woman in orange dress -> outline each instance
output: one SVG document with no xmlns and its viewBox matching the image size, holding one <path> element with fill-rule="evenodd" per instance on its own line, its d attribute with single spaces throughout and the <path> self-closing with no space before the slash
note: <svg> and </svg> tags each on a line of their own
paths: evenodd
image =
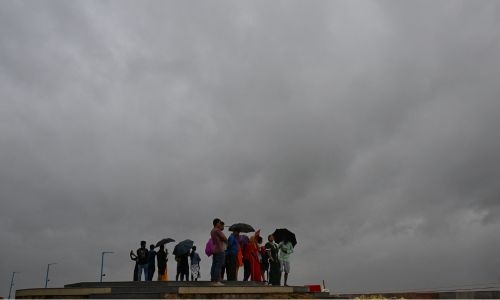
<svg viewBox="0 0 500 300">
<path fill-rule="evenodd" d="M 168 272 L 167 268 L 168 254 L 168 249 L 166 252 L 163 244 L 162 246 L 161 244 L 160 249 L 157 253 L 158 276 L 158 281 L 168 281 Z"/>
<path fill-rule="evenodd" d="M 262 281 L 262 277 L 260 263 L 259 254 L 258 239 L 260 235 L 260 230 L 258 230 L 250 239 L 250 241 L 247 246 L 249 251 L 250 266 L 251 272 L 251 280 L 253 281 L 260 282 Z"/>
</svg>

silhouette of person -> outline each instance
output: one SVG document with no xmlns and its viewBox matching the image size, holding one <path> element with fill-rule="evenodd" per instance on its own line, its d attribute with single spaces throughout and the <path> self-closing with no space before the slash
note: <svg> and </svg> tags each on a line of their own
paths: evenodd
<svg viewBox="0 0 500 300">
<path fill-rule="evenodd" d="M 137 273 L 137 280 L 141 282 L 141 274 L 144 273 L 144 281 L 147 281 L 149 273 L 148 272 L 148 251 L 146 248 L 146 241 L 141 241 L 140 243 L 141 247 L 136 251 L 137 255 L 137 262 L 138 266 Z"/>
<path fill-rule="evenodd" d="M 165 251 L 165 249 L 164 245 L 161 245 L 159 250 L 156 255 L 158 268 L 158 281 L 167 281 L 168 279 L 167 265 L 168 257 L 168 252 Z"/>
<path fill-rule="evenodd" d="M 150 249 L 148 253 L 148 281 L 152 281 L 155 271 L 155 266 L 156 254 L 157 254 L 155 250 L 154 249 L 155 247 L 152 243 L 150 246 Z"/>
</svg>

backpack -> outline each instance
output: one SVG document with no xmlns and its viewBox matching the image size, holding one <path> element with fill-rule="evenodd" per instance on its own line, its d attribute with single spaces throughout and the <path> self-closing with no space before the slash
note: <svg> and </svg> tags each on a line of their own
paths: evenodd
<svg viewBox="0 0 500 300">
<path fill-rule="evenodd" d="M 139 248 L 137 251 L 137 259 L 139 264 L 143 264 L 148 262 L 148 253 L 147 249 Z"/>
<path fill-rule="evenodd" d="M 205 251 L 205 252 L 207 256 L 211 256 L 213 253 L 213 242 L 211 237 L 207 242 L 206 244 Z"/>
</svg>

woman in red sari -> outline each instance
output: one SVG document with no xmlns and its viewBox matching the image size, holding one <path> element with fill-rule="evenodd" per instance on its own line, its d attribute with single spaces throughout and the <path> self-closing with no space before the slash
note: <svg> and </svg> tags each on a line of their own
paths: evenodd
<svg viewBox="0 0 500 300">
<path fill-rule="evenodd" d="M 250 241 L 247 246 L 248 247 L 250 263 L 251 276 L 250 276 L 252 281 L 260 282 L 262 281 L 262 277 L 259 256 L 259 249 L 257 240 L 260 234 L 260 230 L 258 230 L 250 239 Z"/>
</svg>

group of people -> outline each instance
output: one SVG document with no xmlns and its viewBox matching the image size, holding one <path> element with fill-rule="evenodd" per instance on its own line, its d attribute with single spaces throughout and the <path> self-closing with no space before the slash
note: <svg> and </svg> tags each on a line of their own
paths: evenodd
<svg viewBox="0 0 500 300">
<path fill-rule="evenodd" d="M 246 235 L 240 234 L 239 230 L 233 230 L 231 234 L 227 237 L 223 232 L 224 228 L 224 223 L 221 219 L 217 218 L 213 220 L 213 228 L 210 234 L 211 238 L 208 243 L 212 243 L 213 248 L 207 254 L 212 254 L 211 280 L 214 285 L 223 285 L 222 281 L 225 273 L 227 277 L 227 281 L 236 281 L 239 268 L 243 266 L 244 272 L 243 281 L 251 280 L 253 281 L 267 283 L 271 285 L 281 285 L 281 274 L 284 273 L 284 285 L 287 286 L 288 278 L 290 271 L 290 256 L 293 252 L 293 244 L 289 241 L 282 241 L 278 244 L 275 243 L 273 234 L 268 235 L 268 242 L 262 246 L 263 240 L 258 229 L 250 238 Z"/>
<path fill-rule="evenodd" d="M 130 257 L 135 263 L 133 278 L 134 281 L 141 281 L 142 278 L 145 281 L 152 281 L 156 271 L 155 262 L 158 269 L 157 281 L 168 281 L 168 272 L 167 267 L 168 255 L 168 251 L 163 244 L 159 246 L 159 250 L 155 251 L 155 245 L 151 244 L 149 251 L 146 247 L 146 241 L 140 241 L 140 248 L 135 251 L 135 254 L 133 250 L 130 251 Z M 184 280 L 188 281 L 189 273 L 189 269 L 191 269 L 191 280 L 198 280 L 200 277 L 200 268 L 199 264 L 201 260 L 199 255 L 196 251 L 196 246 L 193 246 L 190 251 L 183 255 L 174 257 L 177 263 L 176 281 L 180 280 Z M 191 261 L 191 267 L 189 265 L 188 257 Z"/>
<path fill-rule="evenodd" d="M 290 269 L 290 256 L 293 252 L 293 246 L 291 242 L 286 240 L 276 243 L 272 234 L 268 235 L 265 246 L 259 230 L 249 237 L 236 229 L 227 237 L 223 232 L 225 223 L 220 219 L 216 217 L 213 221 L 213 227 L 210 233 L 210 239 L 207 243 L 205 252 L 208 256 L 212 256 L 212 264 L 210 273 L 211 281 L 214 285 L 223 285 L 222 281 L 226 275 L 227 281 L 237 281 L 238 270 L 243 266 L 243 281 L 252 281 L 266 283 L 270 285 L 281 285 L 282 272 L 284 276 L 283 284 L 287 286 Z M 130 257 L 135 263 L 133 281 L 140 281 L 143 277 L 145 281 L 152 281 L 158 266 L 158 281 L 168 281 L 167 263 L 168 259 L 168 251 L 164 245 L 159 245 L 159 250 L 155 251 L 155 245 L 151 244 L 148 251 L 146 247 L 146 241 L 140 241 L 140 249 L 130 251 Z M 200 258 L 195 245 L 186 253 L 175 257 L 177 264 L 176 281 L 189 281 L 189 271 L 191 271 L 191 280 L 195 281 L 201 278 L 200 271 Z"/>
</svg>

